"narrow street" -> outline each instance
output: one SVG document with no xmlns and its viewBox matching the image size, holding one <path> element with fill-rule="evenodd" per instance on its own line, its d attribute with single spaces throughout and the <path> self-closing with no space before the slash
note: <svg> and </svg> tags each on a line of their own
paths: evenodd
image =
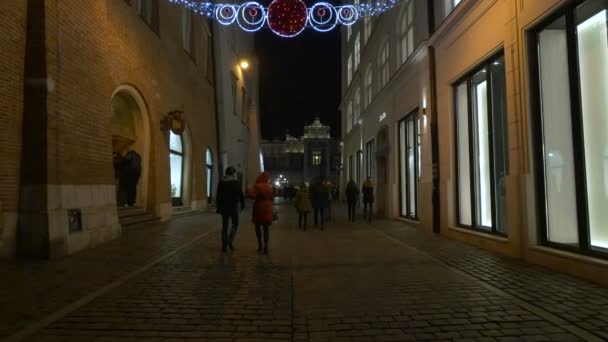
<svg viewBox="0 0 608 342">
<path fill-rule="evenodd" d="M 53 261 L 24 261 L 2 267 L 2 278 L 10 281 L 0 294 L 2 334 L 10 340 L 58 341 L 330 341 L 601 341 L 608 338 L 608 289 L 518 261 L 500 257 L 475 248 L 417 231 L 398 221 L 347 224 L 342 206 L 334 209 L 335 218 L 323 232 L 310 226 L 307 232 L 297 230 L 295 213 L 289 205 L 280 205 L 280 221 L 272 227 L 271 248 L 269 256 L 257 255 L 253 226 L 248 222 L 249 212 L 242 214 L 243 221 L 234 253 L 221 253 L 219 239 L 219 217 L 208 213 L 182 217 L 167 223 L 125 229 L 122 238 L 64 259 Z"/>
</svg>

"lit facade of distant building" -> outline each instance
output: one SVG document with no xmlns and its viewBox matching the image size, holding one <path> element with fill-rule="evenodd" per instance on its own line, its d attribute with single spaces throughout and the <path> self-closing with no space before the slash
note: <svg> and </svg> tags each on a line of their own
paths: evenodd
<svg viewBox="0 0 608 342">
<path fill-rule="evenodd" d="M 296 185 L 305 182 L 310 182 L 317 177 L 331 180 L 334 184 L 338 184 L 341 164 L 341 152 L 339 140 L 331 138 L 330 126 L 323 125 L 318 118 L 312 124 L 304 127 L 304 134 L 300 139 L 287 134 L 283 140 L 263 141 L 261 147 L 263 152 L 264 166 L 266 171 L 270 172 L 273 180 L 278 180 L 282 176 L 289 184 Z"/>
</svg>

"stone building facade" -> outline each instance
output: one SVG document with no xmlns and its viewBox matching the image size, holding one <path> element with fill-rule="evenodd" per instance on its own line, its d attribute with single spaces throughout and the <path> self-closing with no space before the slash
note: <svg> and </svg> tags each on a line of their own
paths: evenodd
<svg viewBox="0 0 608 342">
<path fill-rule="evenodd" d="M 114 238 L 122 233 L 118 220 L 112 153 L 131 147 L 142 156 L 142 171 L 137 194 L 137 204 L 165 221 L 170 218 L 176 203 L 187 208 L 204 208 L 207 203 L 208 175 L 217 172 L 216 162 L 209 164 L 207 155 L 217 156 L 217 137 L 211 28 L 208 21 L 164 0 L 114 0 L 92 1 L 68 0 L 30 0 L 26 1 L 5 1 L 0 4 L 0 41 L 5 47 L 0 52 L 3 62 L 0 66 L 0 219 L 0 255 L 10 257 L 15 255 L 53 257 L 69 254 Z M 166 127 L 168 112 L 182 111 L 186 130 L 180 136 L 172 134 Z"/>
<path fill-rule="evenodd" d="M 298 185 L 304 182 L 311 182 L 317 177 L 330 180 L 335 184 L 339 184 L 341 161 L 341 152 L 340 141 L 331 137 L 330 127 L 322 124 L 318 118 L 311 124 L 304 127 L 304 135 L 298 139 L 286 133 L 285 140 L 263 141 L 261 145 L 265 170 L 271 173 L 273 182 L 282 182 L 281 175 L 290 185 Z"/>
<path fill-rule="evenodd" d="M 608 89 L 608 41 L 606 37 L 606 2 L 599 0 L 542 0 L 526 1 L 504 0 L 402 0 L 396 8 L 378 18 L 366 19 L 343 31 L 343 97 L 342 102 L 344 142 L 342 184 L 349 178 L 373 177 L 377 187 L 376 211 L 379 215 L 403 220 L 422 229 L 599 282 L 608 283 L 608 233 L 604 209 L 608 204 L 608 184 L 605 159 L 606 140 L 597 127 L 607 127 L 608 119 L 604 94 Z"/>
</svg>

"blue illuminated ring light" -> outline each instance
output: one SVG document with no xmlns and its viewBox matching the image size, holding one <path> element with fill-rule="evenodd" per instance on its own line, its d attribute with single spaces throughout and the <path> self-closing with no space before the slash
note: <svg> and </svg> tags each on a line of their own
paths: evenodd
<svg viewBox="0 0 608 342">
<path fill-rule="evenodd" d="M 225 25 L 229 25 L 235 22 L 239 10 L 238 6 L 233 5 L 229 4 L 218 4 L 215 11 L 215 15 L 216 19 L 220 24 Z M 225 12 L 230 12 L 230 14 L 226 14 Z"/>
<path fill-rule="evenodd" d="M 237 23 L 241 29 L 247 32 L 254 32 L 259 30 L 263 27 L 265 23 L 267 18 L 266 11 L 260 4 L 254 1 L 250 1 L 243 4 L 238 7 L 238 14 L 236 18 Z M 247 16 L 249 10 L 259 11 L 258 15 L 259 19 L 252 21 Z"/>
<path fill-rule="evenodd" d="M 349 26 L 354 24 L 359 18 L 359 14 L 355 6 L 351 5 L 345 5 L 347 6 L 342 6 L 336 9 L 338 14 L 338 21 L 344 25 Z"/>
<path fill-rule="evenodd" d="M 306 23 L 301 30 L 295 34 L 285 35 L 275 31 L 270 27 L 268 19 L 269 10 L 256 1 L 248 1 L 242 4 L 226 4 L 197 0 L 169 0 L 169 2 L 180 5 L 191 10 L 198 15 L 203 15 L 216 20 L 222 25 L 231 25 L 236 23 L 242 30 L 249 32 L 256 32 L 266 25 L 277 35 L 284 37 L 294 37 L 300 34 L 306 26 L 320 32 L 327 32 L 333 29 L 338 25 L 350 26 L 356 23 L 360 18 L 376 16 L 389 10 L 399 4 L 401 0 L 378 0 L 370 4 L 348 5 L 334 6 L 327 2 L 322 1 L 306 9 Z"/>
<path fill-rule="evenodd" d="M 338 23 L 336 11 L 334 7 L 330 4 L 326 2 L 319 2 L 312 6 L 309 10 L 309 23 L 312 28 L 320 32 L 327 32 L 332 30 Z M 327 14 L 327 19 L 323 20 L 320 15 L 318 11 L 323 11 Z"/>
</svg>

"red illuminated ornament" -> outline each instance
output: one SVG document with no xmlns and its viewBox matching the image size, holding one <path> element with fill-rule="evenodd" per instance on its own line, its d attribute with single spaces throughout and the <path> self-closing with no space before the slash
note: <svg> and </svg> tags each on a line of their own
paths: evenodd
<svg viewBox="0 0 608 342">
<path fill-rule="evenodd" d="M 302 32 L 306 25 L 308 18 L 308 13 L 306 5 L 302 0 L 275 0 L 268 6 L 268 25 L 273 32 L 284 37 L 293 37 Z"/>
<path fill-rule="evenodd" d="M 318 16 L 320 17 L 324 17 L 326 13 L 326 10 L 323 8 L 319 8 L 317 11 Z"/>
</svg>

